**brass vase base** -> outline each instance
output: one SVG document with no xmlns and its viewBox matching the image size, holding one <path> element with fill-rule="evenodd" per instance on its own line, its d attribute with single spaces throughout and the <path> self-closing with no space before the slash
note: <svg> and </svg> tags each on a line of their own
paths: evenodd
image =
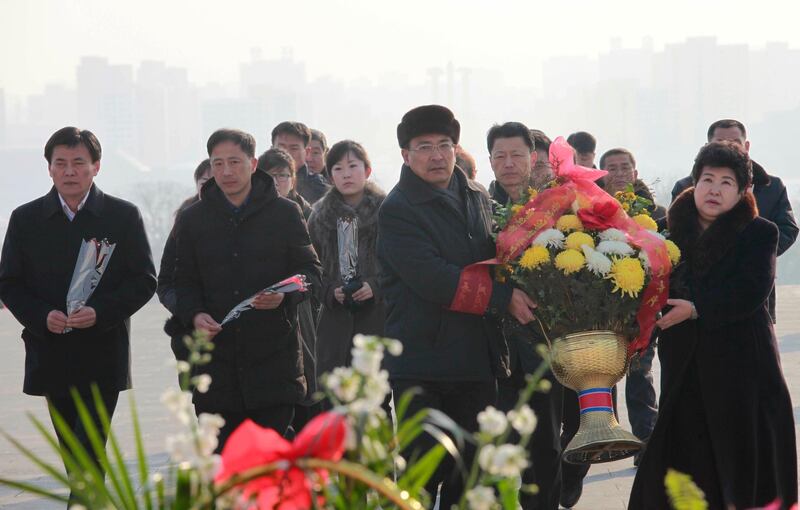
<svg viewBox="0 0 800 510">
<path fill-rule="evenodd" d="M 551 364 L 553 373 L 561 384 L 578 392 L 581 405 L 580 428 L 563 453 L 564 461 L 577 464 L 611 462 L 633 456 L 643 447 L 643 443 L 632 434 L 621 427 L 612 412 L 611 397 L 611 388 L 625 375 L 628 365 L 628 343 L 624 337 L 612 331 L 584 331 L 557 338 L 551 345 Z"/>
<path fill-rule="evenodd" d="M 611 412 L 600 411 L 584 413 L 581 417 L 579 430 L 564 450 L 563 459 L 567 462 L 574 464 L 601 463 L 619 460 L 632 456 L 639 452 L 643 446 L 642 442 L 631 433 L 623 429 Z"/>
</svg>

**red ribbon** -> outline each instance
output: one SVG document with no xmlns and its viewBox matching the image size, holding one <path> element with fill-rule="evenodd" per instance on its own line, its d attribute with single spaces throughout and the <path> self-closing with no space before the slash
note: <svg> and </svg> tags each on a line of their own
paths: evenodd
<svg viewBox="0 0 800 510">
<path fill-rule="evenodd" d="M 248 419 L 231 434 L 222 452 L 222 467 L 215 480 L 219 484 L 234 475 L 256 467 L 286 460 L 286 467 L 249 482 L 244 486 L 243 497 L 248 498 L 257 495 L 258 507 L 279 510 L 297 510 L 312 508 L 311 481 L 307 479 L 305 472 L 295 465 L 294 461 L 301 458 L 314 458 L 337 461 L 342 458 L 345 448 L 345 439 L 347 428 L 346 418 L 338 413 L 328 412 L 317 416 L 308 423 L 291 443 L 274 430 L 261 427 Z M 324 483 L 328 478 L 327 470 L 314 470 Z M 318 507 L 323 503 L 319 498 Z"/>
</svg>

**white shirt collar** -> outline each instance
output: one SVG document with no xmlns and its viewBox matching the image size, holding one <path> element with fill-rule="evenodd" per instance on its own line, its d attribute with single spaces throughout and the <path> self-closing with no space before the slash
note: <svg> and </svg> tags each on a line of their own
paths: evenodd
<svg viewBox="0 0 800 510">
<path fill-rule="evenodd" d="M 73 220 L 77 213 L 72 211 L 63 198 L 59 192 L 58 196 L 63 210 L 67 217 L 68 217 L 69 221 Z M 80 202 L 77 207 L 77 211 L 80 211 L 84 206 L 88 198 L 89 192 L 87 192 L 84 196 Z"/>
</svg>

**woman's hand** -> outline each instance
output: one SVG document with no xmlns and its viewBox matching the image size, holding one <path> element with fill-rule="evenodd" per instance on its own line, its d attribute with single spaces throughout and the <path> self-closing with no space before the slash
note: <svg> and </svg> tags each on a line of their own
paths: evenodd
<svg viewBox="0 0 800 510">
<path fill-rule="evenodd" d="M 669 312 L 656 322 L 657 326 L 664 330 L 691 318 L 693 314 L 694 306 L 692 302 L 684 299 L 668 299 L 666 304 L 673 307 Z"/>
<path fill-rule="evenodd" d="M 373 292 L 370 286 L 367 282 L 363 282 L 362 286 L 358 291 L 354 292 L 352 296 L 354 301 L 358 302 L 362 302 L 371 299 L 373 296 Z"/>
<path fill-rule="evenodd" d="M 345 295 L 343 291 L 343 288 L 341 286 L 334 289 L 334 297 L 340 304 L 344 304 Z"/>
</svg>

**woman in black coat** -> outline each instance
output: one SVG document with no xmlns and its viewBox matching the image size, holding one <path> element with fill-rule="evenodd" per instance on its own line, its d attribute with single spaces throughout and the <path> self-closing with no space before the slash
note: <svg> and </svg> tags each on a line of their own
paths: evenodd
<svg viewBox="0 0 800 510">
<path fill-rule="evenodd" d="M 629 509 L 670 509 L 663 484 L 668 468 L 689 474 L 705 495 L 710 507 L 743 509 L 763 506 L 779 498 L 781 508 L 788 508 L 797 501 L 797 471 L 795 434 L 792 405 L 781 368 L 776 338 L 768 311 L 768 298 L 773 287 L 778 231 L 774 224 L 759 217 L 750 187 L 753 174 L 748 156 L 736 145 L 726 142 L 706 144 L 697 155 L 692 173 L 695 186 L 680 194 L 667 213 L 671 235 L 682 252 L 682 262 L 673 270 L 668 311 L 657 323 L 662 330 L 659 342 L 663 389 L 658 420 L 636 475 L 629 504 Z"/>
<path fill-rule="evenodd" d="M 317 334 L 318 374 L 329 372 L 335 367 L 350 365 L 352 340 L 355 334 L 382 335 L 384 330 L 384 307 L 377 283 L 377 267 L 376 251 L 378 210 L 386 194 L 368 180 L 372 168 L 367 153 L 360 144 L 347 140 L 332 146 L 326 160 L 334 186 L 315 206 L 308 225 L 311 238 L 323 266 L 323 282 L 320 294 L 323 305 Z M 338 221 L 353 219 L 357 227 L 357 262 L 351 275 L 341 275 Z"/>
</svg>

